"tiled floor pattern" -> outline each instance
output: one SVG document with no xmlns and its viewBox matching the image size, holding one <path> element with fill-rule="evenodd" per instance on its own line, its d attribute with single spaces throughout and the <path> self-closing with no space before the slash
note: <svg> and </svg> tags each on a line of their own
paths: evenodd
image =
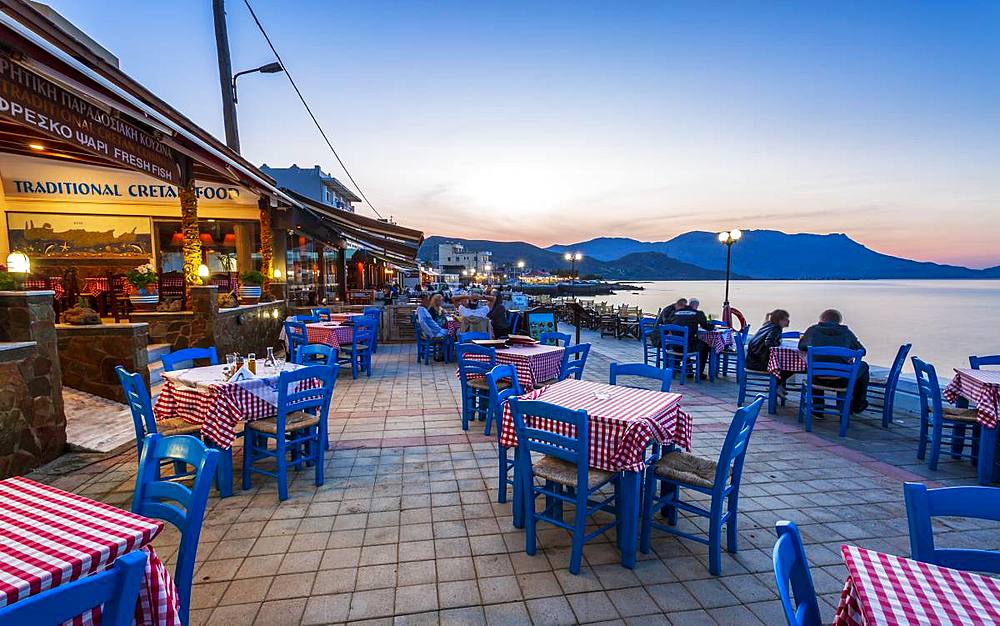
<svg viewBox="0 0 1000 626">
<path fill-rule="evenodd" d="M 838 548 L 845 542 L 903 555 L 909 552 L 900 482 L 926 474 L 941 482 L 970 484 L 974 473 L 968 463 L 946 462 L 932 474 L 914 459 L 916 442 L 911 417 L 888 431 L 863 423 L 855 424 L 847 440 L 839 440 L 831 424 L 818 424 L 814 434 L 800 432 L 791 405 L 776 416 L 762 416 L 752 439 L 741 492 L 740 552 L 724 556 L 724 576 L 711 577 L 703 545 L 657 535 L 651 555 L 642 555 L 635 571 L 620 567 L 613 535 L 596 539 L 584 549 L 584 569 L 578 577 L 568 574 L 568 534 L 541 524 L 538 555 L 526 556 L 523 532 L 512 528 L 509 504 L 496 504 L 496 443 L 475 426 L 468 434 L 460 430 L 458 384 L 452 365 L 416 365 L 412 347 L 384 345 L 376 357 L 374 376 L 353 381 L 345 373 L 337 384 L 330 433 L 335 445 L 327 460 L 326 485 L 316 488 L 305 471 L 292 482 L 290 499 L 278 505 L 274 482 L 257 476 L 252 489 L 224 500 L 212 497 L 200 543 L 192 616 L 194 624 L 320 624 L 349 622 L 381 624 L 761 624 L 782 624 L 771 574 L 772 525 L 779 519 L 795 519 L 803 533 L 824 615 L 832 618 L 845 575 Z M 135 453 L 117 455 L 68 454 L 31 477 L 118 505 L 128 506 L 135 476 Z M 695 418 L 695 452 L 716 455 L 733 411 L 734 386 L 728 382 L 695 384 L 674 387 L 684 394 L 683 408 Z M 596 339 L 586 377 L 605 380 L 610 359 L 635 360 L 640 350 L 635 342 Z M 1000 534 L 995 526 L 958 521 L 946 525 L 943 542 L 1000 548 Z M 170 562 L 178 535 L 169 531 L 155 541 L 158 553 Z"/>
</svg>

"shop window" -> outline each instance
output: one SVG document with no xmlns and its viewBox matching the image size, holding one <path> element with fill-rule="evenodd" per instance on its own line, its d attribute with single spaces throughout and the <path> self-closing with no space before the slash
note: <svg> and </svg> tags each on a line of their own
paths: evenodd
<svg viewBox="0 0 1000 626">
<path fill-rule="evenodd" d="M 289 303 L 293 306 L 312 306 L 320 303 L 320 263 L 318 245 L 311 239 L 303 235 L 293 233 L 288 235 L 286 246 L 286 277 Z"/>
<path fill-rule="evenodd" d="M 202 261 L 212 273 L 240 272 L 261 269 L 260 237 L 259 222 L 218 220 L 200 220 L 199 227 L 202 246 Z M 153 222 L 158 254 L 158 269 L 162 272 L 183 271 L 183 236 L 179 221 L 158 221 Z"/>
</svg>

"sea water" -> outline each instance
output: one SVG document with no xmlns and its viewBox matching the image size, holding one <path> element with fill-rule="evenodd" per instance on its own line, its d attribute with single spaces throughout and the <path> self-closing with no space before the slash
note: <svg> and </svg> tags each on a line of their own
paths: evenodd
<svg viewBox="0 0 1000 626">
<path fill-rule="evenodd" d="M 935 365 L 944 385 L 950 380 L 953 367 L 968 367 L 968 355 L 1000 354 L 1000 280 L 875 280 L 853 281 L 760 281 L 731 281 L 730 286 L 730 303 L 744 314 L 753 331 L 762 325 L 766 313 L 776 308 L 788 309 L 791 317 L 790 330 L 803 330 L 817 321 L 820 312 L 828 308 L 837 308 L 868 351 L 866 360 L 875 365 L 890 365 L 900 344 L 913 343 L 911 354 Z M 629 283 L 644 286 L 643 292 L 620 291 L 611 296 L 598 296 L 596 300 L 640 306 L 645 313 L 652 313 L 682 297 L 700 299 L 702 310 L 720 318 L 725 289 L 724 281 L 656 281 Z M 912 366 L 908 363 L 903 371 L 912 372 Z"/>
</svg>

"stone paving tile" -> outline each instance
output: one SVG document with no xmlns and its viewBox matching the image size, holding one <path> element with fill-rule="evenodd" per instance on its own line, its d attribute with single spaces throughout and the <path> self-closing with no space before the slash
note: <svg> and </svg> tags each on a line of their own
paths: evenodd
<svg viewBox="0 0 1000 626">
<path fill-rule="evenodd" d="M 192 624 L 364 623 L 383 624 L 729 624 L 782 623 L 770 565 L 774 521 L 795 519 L 803 534 L 823 615 L 832 617 L 845 577 L 839 546 L 845 542 L 904 555 L 910 552 L 900 482 L 926 477 L 940 484 L 971 484 L 975 472 L 969 464 L 944 458 L 937 473 L 915 459 L 917 419 L 902 414 L 888 430 L 869 420 L 854 420 L 848 438 L 837 438 L 835 423 L 818 422 L 813 433 L 803 433 L 796 419 L 795 393 L 776 416 L 762 415 L 751 441 L 741 488 L 738 554 L 723 553 L 723 576 L 709 575 L 705 546 L 655 532 L 650 555 L 640 555 L 636 570 L 622 569 L 612 533 L 587 543 L 580 575 L 568 574 L 570 537 L 560 529 L 539 525 L 537 555 L 524 553 L 524 532 L 511 526 L 511 503 L 496 503 L 496 438 L 483 436 L 480 423 L 467 432 L 460 430 L 459 387 L 452 364 L 416 365 L 411 346 L 385 344 L 376 356 L 373 377 L 339 381 L 330 418 L 332 448 L 326 461 L 326 485 L 314 487 L 311 472 L 292 473 L 289 500 L 278 504 L 273 478 L 255 477 L 253 487 L 225 500 L 210 497 L 200 543 L 192 593 Z M 137 470 L 134 446 L 116 454 L 71 453 L 32 474 L 31 478 L 127 508 Z M 735 387 L 731 380 L 675 386 L 695 424 L 694 452 L 710 456 L 718 453 L 734 409 Z M 606 339 L 584 332 L 594 342 L 585 378 L 604 381 L 611 360 L 632 361 L 640 357 L 638 343 Z M 977 521 L 947 521 L 939 537 L 949 545 L 1000 548 L 999 525 Z M 153 544 L 169 568 L 173 566 L 180 535 L 170 527 Z M 686 519 L 681 527 L 704 532 L 705 521 Z M 240 443 L 233 458 L 239 470 Z"/>
</svg>

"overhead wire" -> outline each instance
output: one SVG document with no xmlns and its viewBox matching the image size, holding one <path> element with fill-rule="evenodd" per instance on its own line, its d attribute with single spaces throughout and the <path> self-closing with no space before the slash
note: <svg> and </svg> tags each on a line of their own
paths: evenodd
<svg viewBox="0 0 1000 626">
<path fill-rule="evenodd" d="M 384 219 L 382 215 L 366 196 L 361 187 L 357 182 L 336 150 L 328 136 L 300 90 L 288 68 L 254 10 L 249 0 L 243 0 L 251 16 L 283 70 L 299 99 L 303 105 L 317 129 L 344 172 L 356 189 L 363 200 L 380 219 Z"/>
</svg>

